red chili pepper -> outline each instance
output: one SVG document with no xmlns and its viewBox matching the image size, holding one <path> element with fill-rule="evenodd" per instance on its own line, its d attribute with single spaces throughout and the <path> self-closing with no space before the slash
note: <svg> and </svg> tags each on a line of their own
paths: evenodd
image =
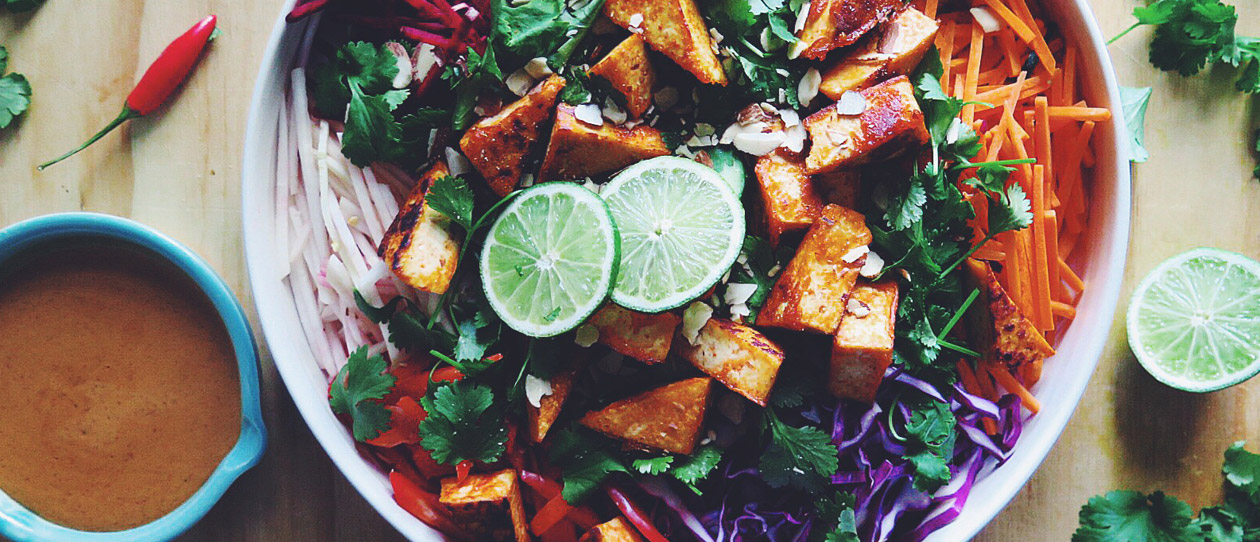
<svg viewBox="0 0 1260 542">
<path fill-rule="evenodd" d="M 667 538 L 658 530 L 647 516 L 620 490 L 611 486 L 606 486 L 606 492 L 615 505 L 640 533 L 650 542 L 670 542 Z"/>
<path fill-rule="evenodd" d="M 200 56 L 213 36 L 217 26 L 217 17 L 210 14 L 172 42 L 150 66 L 128 97 L 122 111 L 116 119 L 82 145 L 60 157 L 39 166 L 40 170 L 66 159 L 91 145 L 122 124 L 130 120 L 148 115 L 162 105 L 191 72 Z"/>
</svg>

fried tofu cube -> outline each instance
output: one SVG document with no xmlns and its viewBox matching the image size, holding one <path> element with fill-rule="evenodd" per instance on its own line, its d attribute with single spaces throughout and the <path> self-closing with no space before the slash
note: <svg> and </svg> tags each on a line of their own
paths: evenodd
<svg viewBox="0 0 1260 542">
<path fill-rule="evenodd" d="M 526 407 L 529 433 L 534 442 L 541 443 L 558 417 L 572 390 L 577 373 L 573 370 L 558 373 L 548 381 L 552 392 L 539 398 L 539 406 L 535 407 L 527 402 Z"/>
<path fill-rule="evenodd" d="M 726 75 L 717 57 L 716 50 L 708 29 L 694 0 L 608 0 L 604 6 L 604 14 L 615 23 L 633 33 L 640 34 L 650 47 L 672 59 L 680 66 L 697 77 L 702 83 L 727 85 Z"/>
<path fill-rule="evenodd" d="M 501 197 L 505 196 L 516 188 L 524 172 L 523 168 L 528 158 L 542 139 L 558 95 L 565 85 L 564 77 L 552 76 L 538 85 L 527 94 L 492 116 L 481 119 L 469 129 L 460 140 L 460 147 L 469 160 L 485 179 L 493 192 Z"/>
<path fill-rule="evenodd" d="M 874 282 L 860 280 L 849 297 L 844 315 L 834 337 L 828 383 L 828 389 L 835 396 L 869 403 L 873 403 L 885 372 L 893 360 L 896 315 L 898 304 L 898 284 L 893 278 Z"/>
<path fill-rule="evenodd" d="M 865 261 L 868 246 L 872 240 L 872 235 L 861 213 L 836 205 L 827 205 L 807 234 L 795 255 L 777 280 L 757 318 L 757 324 L 794 330 L 833 334 L 839 326 L 847 301 Z"/>
<path fill-rule="evenodd" d="M 640 118 L 652 104 L 652 90 L 655 84 L 655 71 L 648 56 L 646 44 L 638 34 L 633 34 L 612 50 L 589 70 L 589 75 L 601 77 L 607 81 L 626 98 L 626 109 L 632 118 Z"/>
<path fill-rule="evenodd" d="M 475 540 L 514 540 L 521 542 L 531 542 L 517 473 L 512 468 L 490 474 L 470 474 L 461 483 L 455 477 L 442 479 L 439 501 L 449 507 L 456 522 Z"/>
<path fill-rule="evenodd" d="M 811 177 L 806 173 L 803 160 L 796 155 L 780 150 L 762 156 L 756 163 L 755 172 L 759 185 L 766 230 L 771 246 L 777 246 L 782 235 L 789 233 L 804 232 L 811 226 L 823 207 L 823 203 L 815 191 Z"/>
<path fill-rule="evenodd" d="M 699 331 L 694 345 L 684 343 L 681 349 L 682 356 L 704 373 L 708 374 L 731 390 L 764 407 L 772 389 L 785 354 L 781 348 L 756 329 L 725 319 L 711 318 Z"/>
<path fill-rule="evenodd" d="M 905 3 L 901 0 L 814 0 L 810 5 L 804 26 L 797 33 L 798 41 L 792 52 L 813 60 L 821 60 L 832 50 L 852 45 L 878 24 L 888 21 Z"/>
<path fill-rule="evenodd" d="M 821 93 L 837 101 L 845 92 L 865 88 L 889 77 L 907 74 L 913 70 L 933 44 L 939 25 L 936 20 L 911 7 L 884 25 L 882 35 L 872 36 L 855 50 L 846 55 L 824 72 L 820 88 Z"/>
<path fill-rule="evenodd" d="M 556 109 L 556 118 L 552 129 L 550 141 L 538 177 L 539 181 L 566 180 L 579 179 L 616 170 L 646 159 L 670 154 L 659 131 L 654 128 L 643 125 L 628 129 L 605 122 L 597 127 L 575 118 L 575 107 L 567 104 L 560 104 Z"/>
<path fill-rule="evenodd" d="M 599 310 L 587 322 L 599 331 L 599 342 L 622 354 L 650 364 L 663 362 L 669 352 L 675 333 L 681 322 L 681 317 L 673 313 L 647 314 L 626 309 L 611 302 Z"/>
<path fill-rule="evenodd" d="M 852 209 L 856 208 L 861 190 L 862 179 L 860 169 L 840 169 L 813 176 L 815 189 L 824 203 L 838 205 Z"/>
<path fill-rule="evenodd" d="M 425 201 L 428 188 L 437 180 L 449 175 L 449 170 L 444 162 L 439 161 L 427 170 L 417 182 L 400 211 L 385 233 L 378 250 L 378 254 L 404 283 L 418 290 L 441 295 L 447 290 L 456 270 L 463 233 L 452 225 L 451 219 L 432 209 Z"/>
<path fill-rule="evenodd" d="M 632 397 L 615 402 L 600 410 L 587 413 L 578 422 L 584 426 L 612 437 L 643 448 L 690 455 L 696 445 L 708 406 L 712 383 L 712 379 L 701 377 L 684 380 L 653 389 Z"/>
<path fill-rule="evenodd" d="M 832 104 L 809 116 L 803 121 L 812 143 L 806 162 L 807 171 L 812 175 L 860 165 L 891 155 L 905 144 L 921 144 L 927 142 L 930 136 L 925 125 L 923 113 L 914 96 L 914 89 L 906 76 L 899 76 L 878 85 L 859 91 L 865 100 L 865 109 L 857 114 L 841 114 L 838 110 L 838 103 Z"/>
<path fill-rule="evenodd" d="M 980 289 L 979 301 L 968 310 L 968 331 L 975 347 L 982 355 L 982 361 L 1001 363 L 1012 369 L 1042 360 L 1054 354 L 1054 349 L 1046 340 L 1044 336 L 1021 312 L 999 282 L 988 263 L 973 258 L 966 261 L 969 286 Z"/>
<path fill-rule="evenodd" d="M 643 540 L 631 525 L 623 517 L 618 517 L 610 521 L 597 525 L 581 537 L 580 542 L 641 542 Z"/>
</svg>

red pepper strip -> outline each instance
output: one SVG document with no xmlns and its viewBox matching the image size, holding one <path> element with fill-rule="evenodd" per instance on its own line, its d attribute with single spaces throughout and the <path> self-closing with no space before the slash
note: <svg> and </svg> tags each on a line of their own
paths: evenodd
<svg viewBox="0 0 1260 542">
<path fill-rule="evenodd" d="M 302 19 L 324 8 L 329 2 L 329 0 L 313 0 L 296 6 L 286 17 L 286 22 L 291 23 Z"/>
<path fill-rule="evenodd" d="M 669 542 L 667 538 L 661 533 L 656 528 L 646 515 L 641 512 L 625 494 L 616 488 L 608 486 L 604 489 L 612 501 L 622 513 L 649 542 Z"/>
<path fill-rule="evenodd" d="M 438 496 L 425 490 L 408 478 L 397 471 L 391 471 L 389 477 L 394 493 L 394 499 L 403 509 L 430 526 L 448 535 L 453 535 L 460 532 L 451 516 L 449 511 L 439 500 Z"/>
<path fill-rule="evenodd" d="M 419 424 L 427 417 L 427 413 L 416 400 L 409 396 L 403 396 L 395 404 L 385 407 L 391 412 L 389 429 L 376 437 L 367 441 L 371 445 L 387 448 L 404 444 L 414 444 L 419 442 Z"/>
<path fill-rule="evenodd" d="M 578 542 L 578 536 L 575 527 L 571 522 L 562 520 L 550 529 L 538 536 L 541 542 Z"/>
<path fill-rule="evenodd" d="M 540 475 L 531 471 L 521 470 L 520 475 L 521 481 L 538 493 L 548 499 L 552 499 L 559 495 L 562 490 L 562 486 L 557 482 L 547 479 Z"/>
<path fill-rule="evenodd" d="M 561 496 L 557 496 L 548 501 L 545 505 L 538 509 L 530 523 L 530 530 L 534 535 L 539 536 L 548 531 L 570 513 L 572 508 Z"/>
<path fill-rule="evenodd" d="M 56 159 L 40 165 L 37 169 L 42 170 L 79 152 L 100 139 L 114 129 L 129 120 L 147 115 L 162 105 L 191 72 L 216 30 L 217 20 L 216 15 L 208 15 L 182 35 L 171 42 L 147 70 L 130 94 L 122 111 L 110 124 L 79 147 Z"/>
</svg>

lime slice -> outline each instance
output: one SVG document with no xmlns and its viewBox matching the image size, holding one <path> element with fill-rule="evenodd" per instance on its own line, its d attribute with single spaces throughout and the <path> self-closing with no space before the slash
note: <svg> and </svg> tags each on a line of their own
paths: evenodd
<svg viewBox="0 0 1260 542">
<path fill-rule="evenodd" d="M 1143 280 L 1133 295 L 1126 319 L 1126 324 L 1130 346 L 1140 363 L 1157 379 L 1174 388 L 1194 392 L 1214 391 L 1242 382 L 1260 371 L 1260 263 L 1238 254 L 1210 248 L 1200 248 L 1176 256 L 1162 263 Z"/>
<path fill-rule="evenodd" d="M 620 254 L 619 237 L 607 206 L 599 196 L 580 185 L 564 182 L 549 182 L 527 189 L 508 205 L 490 228 L 481 255 L 479 268 L 484 290 L 491 306 L 507 325 L 523 334 L 535 337 L 550 337 L 575 328 L 603 304 L 612 287 Z"/>
<path fill-rule="evenodd" d="M 631 166 L 614 177 L 601 191 L 621 234 L 623 247 L 620 269 L 612 297 L 620 305 L 637 311 L 655 313 L 678 307 L 702 295 L 727 272 L 740 252 L 746 229 L 744 210 L 725 180 L 713 169 L 690 160 L 674 157 L 658 157 Z"/>
</svg>

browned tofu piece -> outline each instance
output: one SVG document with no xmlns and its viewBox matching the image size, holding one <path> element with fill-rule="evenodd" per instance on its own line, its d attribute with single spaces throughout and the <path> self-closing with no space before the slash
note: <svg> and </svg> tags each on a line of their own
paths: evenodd
<svg viewBox="0 0 1260 542">
<path fill-rule="evenodd" d="M 632 118 L 640 118 L 652 104 L 652 90 L 654 86 L 656 75 L 647 53 L 647 48 L 642 38 L 637 34 L 631 34 L 628 38 L 612 50 L 589 70 L 589 75 L 601 77 L 610 82 L 612 86 L 626 97 L 626 109 Z"/>
<path fill-rule="evenodd" d="M 628 129 L 605 122 L 597 127 L 577 119 L 574 115 L 575 107 L 567 104 L 560 104 L 556 109 L 556 116 L 547 150 L 539 174 L 539 181 L 566 180 L 579 179 L 616 170 L 646 159 L 670 154 L 659 131 L 654 128 L 644 125 Z"/>
<path fill-rule="evenodd" d="M 491 474 L 470 474 L 461 484 L 455 477 L 442 479 L 439 501 L 450 508 L 454 519 L 473 540 L 485 540 L 531 542 L 521 494 L 518 474 L 511 468 Z"/>
<path fill-rule="evenodd" d="M 516 188 L 523 173 L 524 164 L 543 136 L 559 92 L 565 85 L 564 77 L 552 76 L 538 85 L 527 94 L 492 116 L 483 118 L 471 127 L 460 140 L 460 147 L 471 163 L 484 177 L 492 191 L 500 196 L 505 196 Z"/>
<path fill-rule="evenodd" d="M 869 87 L 881 80 L 894 76 L 907 74 L 915 68 L 934 42 L 940 24 L 934 19 L 913 8 L 909 8 L 883 26 L 880 36 L 871 36 L 855 50 L 842 57 L 824 72 L 820 88 L 822 93 L 832 99 L 839 99 L 844 92 Z"/>
<path fill-rule="evenodd" d="M 642 539 L 634 528 L 622 517 L 618 517 L 612 520 L 596 526 L 582 536 L 579 542 L 642 542 Z"/>
<path fill-rule="evenodd" d="M 846 303 L 846 310 L 834 338 L 828 384 L 829 391 L 835 396 L 870 403 L 874 402 L 880 384 L 887 369 L 893 361 L 896 316 L 898 304 L 898 283 L 893 279 L 886 279 L 874 283 L 860 279 Z"/>
<path fill-rule="evenodd" d="M 824 203 L 833 204 L 849 208 L 856 208 L 861 190 L 861 173 L 859 169 L 839 169 L 813 176 L 815 189 Z"/>
<path fill-rule="evenodd" d="M 641 35 L 650 47 L 667 56 L 704 83 L 726 85 L 727 78 L 714 50 L 714 45 L 708 29 L 694 0 L 608 0 L 604 6 L 604 14 L 621 27 Z"/>
<path fill-rule="evenodd" d="M 557 374 L 549 381 L 551 388 L 551 394 L 545 395 L 539 400 L 540 406 L 535 407 L 527 402 L 526 405 L 529 433 L 534 442 L 538 443 L 542 442 L 558 417 L 573 388 L 573 384 L 577 376 L 576 371 L 565 371 Z"/>
<path fill-rule="evenodd" d="M 804 232 L 811 226 L 823 207 L 823 203 L 815 191 L 811 177 L 806 173 L 803 159 L 799 156 L 780 149 L 763 156 L 756 162 L 755 171 L 759 186 L 767 235 L 772 246 L 777 246 L 782 235 L 797 232 Z"/>
<path fill-rule="evenodd" d="M 1044 336 L 1020 311 L 1000 283 L 988 263 L 973 258 L 966 261 L 970 286 L 980 289 L 978 301 L 968 310 L 968 331 L 975 349 L 982 354 L 982 361 L 1001 363 L 1012 369 L 1046 358 L 1054 354 L 1054 349 L 1046 340 Z"/>
<path fill-rule="evenodd" d="M 433 182 L 449 175 L 449 170 L 444 162 L 439 161 L 422 175 L 386 232 L 378 249 L 378 255 L 389 264 L 391 270 L 405 283 L 418 290 L 438 294 L 446 293 L 456 269 L 463 232 L 453 226 L 449 218 L 431 209 L 425 201 L 426 194 Z"/>
<path fill-rule="evenodd" d="M 859 165 L 888 156 L 906 144 L 923 144 L 930 138 L 925 125 L 923 114 L 914 96 L 913 88 L 906 76 L 899 76 L 878 85 L 859 91 L 866 101 L 866 107 L 860 114 L 844 115 L 837 111 L 837 104 L 831 104 L 802 121 L 809 133 L 812 144 L 806 160 L 808 173 L 816 174 Z"/>
<path fill-rule="evenodd" d="M 829 51 L 851 45 L 877 25 L 886 22 L 896 14 L 897 10 L 905 5 L 904 0 L 814 0 L 810 5 L 810 9 L 804 26 L 797 36 L 801 40 L 797 47 L 803 57 L 818 60 L 823 59 Z"/>
<path fill-rule="evenodd" d="M 871 244 L 872 235 L 861 213 L 836 205 L 827 205 L 807 234 L 794 257 L 777 280 L 757 319 L 757 325 L 779 327 L 793 330 L 833 334 L 839 325 L 847 302 L 867 254 L 860 249 Z"/>
<path fill-rule="evenodd" d="M 669 351 L 676 331 L 681 322 L 681 317 L 673 313 L 647 314 L 626 309 L 610 302 L 593 315 L 587 322 L 599 331 L 599 342 L 624 355 L 652 364 L 664 361 Z"/>
<path fill-rule="evenodd" d="M 784 356 L 783 349 L 755 329 L 726 319 L 712 318 L 699 331 L 695 345 L 684 342 L 681 351 L 682 356 L 703 372 L 711 376 L 731 390 L 764 407 L 772 389 Z"/>
<path fill-rule="evenodd" d="M 701 377 L 672 383 L 611 404 L 601 410 L 589 412 L 579 420 L 582 425 L 610 436 L 644 448 L 682 454 L 690 454 L 696 445 L 708 405 L 712 384 L 712 379 Z"/>
</svg>

